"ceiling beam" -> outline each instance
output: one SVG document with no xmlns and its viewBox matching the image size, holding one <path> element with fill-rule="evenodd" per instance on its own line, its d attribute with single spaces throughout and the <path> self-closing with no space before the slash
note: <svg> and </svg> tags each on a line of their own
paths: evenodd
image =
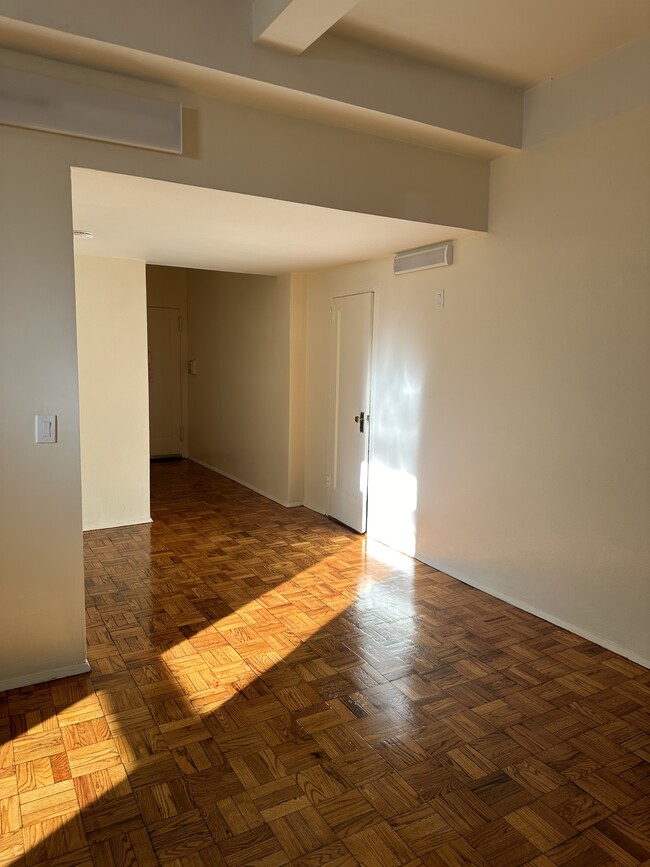
<svg viewBox="0 0 650 867">
<path fill-rule="evenodd" d="M 357 4 L 358 0 L 254 0 L 252 8 L 252 38 L 255 43 L 272 47 L 297 55 L 302 53 L 352 8 Z"/>
<path fill-rule="evenodd" d="M 518 88 L 449 70 L 326 33 L 302 55 L 291 55 L 251 41 L 251 5 L 243 0 L 195 0 L 191 15 L 179 0 L 112 0 L 110 16 L 102 14 L 106 0 L 62 0 L 44 4 L 42 0 L 0 0 L 0 42 L 6 48 L 183 87 L 220 99 L 226 99 L 390 139 L 491 159 L 521 145 L 523 94 Z M 317 0 L 327 7 L 333 0 Z"/>
</svg>

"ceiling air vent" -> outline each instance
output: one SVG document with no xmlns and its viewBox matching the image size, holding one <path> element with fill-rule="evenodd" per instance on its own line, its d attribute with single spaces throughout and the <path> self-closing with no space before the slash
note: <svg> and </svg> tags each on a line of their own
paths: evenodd
<svg viewBox="0 0 650 867">
<path fill-rule="evenodd" d="M 453 241 L 447 241 L 436 244 L 425 246 L 397 253 L 394 258 L 394 271 L 396 275 L 452 264 L 453 260 Z"/>
</svg>

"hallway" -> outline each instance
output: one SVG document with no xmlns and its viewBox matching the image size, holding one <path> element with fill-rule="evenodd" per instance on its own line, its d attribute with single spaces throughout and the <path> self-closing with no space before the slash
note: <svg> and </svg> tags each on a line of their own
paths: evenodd
<svg viewBox="0 0 650 867">
<path fill-rule="evenodd" d="M 650 673 L 642 667 L 354 533 L 305 508 L 286 509 L 187 460 L 152 464 L 152 524 L 85 533 L 85 554 L 90 674 L 0 694 L 0 864 L 127 865 L 361 864 L 376 867 L 395 865 L 637 865 L 650 859 Z"/>
</svg>

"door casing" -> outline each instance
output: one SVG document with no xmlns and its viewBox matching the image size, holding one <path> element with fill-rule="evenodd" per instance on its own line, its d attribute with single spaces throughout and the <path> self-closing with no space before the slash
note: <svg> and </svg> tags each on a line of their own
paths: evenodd
<svg viewBox="0 0 650 867">
<path fill-rule="evenodd" d="M 329 374 L 329 437 L 327 486 L 328 490 L 328 515 L 360 532 L 365 532 L 367 524 L 368 491 L 372 422 L 373 339 L 374 325 L 374 292 L 366 290 L 362 292 L 332 297 L 330 309 Z M 365 416 L 363 434 L 358 420 L 362 412 Z"/>
</svg>

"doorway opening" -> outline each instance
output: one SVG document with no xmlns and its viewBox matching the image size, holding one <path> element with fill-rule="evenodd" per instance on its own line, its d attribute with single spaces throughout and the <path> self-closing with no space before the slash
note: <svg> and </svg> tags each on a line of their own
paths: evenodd
<svg viewBox="0 0 650 867">
<path fill-rule="evenodd" d="M 102 335 L 102 388 L 79 357 L 82 415 L 93 416 L 93 429 L 102 432 L 91 441 L 82 428 L 82 479 L 85 530 L 85 506 L 92 498 L 106 507 L 93 529 L 149 521 L 149 458 L 181 454 L 286 506 L 305 503 L 303 476 L 309 460 L 319 487 L 317 510 L 321 512 L 326 473 L 319 470 L 327 460 L 327 424 L 323 426 L 315 450 L 307 446 L 305 374 L 310 335 L 307 326 L 308 295 L 306 274 L 344 264 L 386 256 L 394 250 L 428 243 L 437 230 L 431 225 L 94 170 L 72 168 L 72 206 L 75 228 L 91 232 L 93 237 L 75 240 L 75 258 L 95 261 L 90 289 L 101 288 L 103 313 L 87 319 L 86 346 Z M 369 432 L 369 378 L 366 394 L 346 395 L 347 378 L 339 383 L 339 397 L 351 405 L 338 407 L 339 418 L 351 417 L 359 449 L 347 449 L 337 432 L 330 514 L 363 531 L 366 526 Z M 145 275 L 149 267 L 187 273 L 187 316 L 177 300 L 148 299 Z M 357 456 L 349 490 L 341 483 L 348 452 Z M 167 371 L 168 406 L 157 392 L 161 371 Z M 125 493 L 127 483 L 138 486 L 136 501 L 145 508 L 125 508 L 132 500 Z M 334 500 L 354 502 L 355 515 L 340 510 Z M 169 349 L 169 359 L 158 361 L 158 346 Z M 122 274 L 130 274 L 128 306 Z M 190 355 L 198 367 L 189 374 L 186 366 Z M 156 319 L 147 323 L 147 306 L 160 309 L 150 315 Z M 364 351 L 368 358 L 372 329 L 369 315 L 369 336 Z M 179 363 L 178 310 L 182 321 Z M 321 362 L 327 367 L 325 341 Z"/>
</svg>

